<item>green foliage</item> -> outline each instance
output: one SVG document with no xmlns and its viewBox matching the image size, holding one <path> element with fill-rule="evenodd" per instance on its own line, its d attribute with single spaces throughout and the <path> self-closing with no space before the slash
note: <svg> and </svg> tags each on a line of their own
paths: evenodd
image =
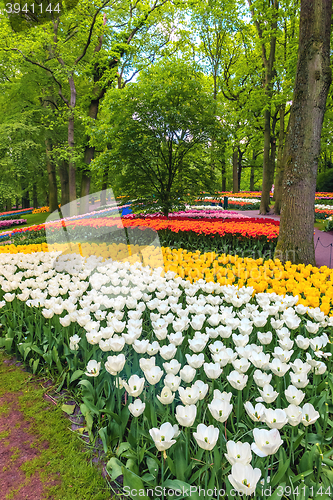
<svg viewBox="0 0 333 500">
<path fill-rule="evenodd" d="M 141 74 L 138 82 L 127 86 L 122 92 L 110 91 L 105 99 L 103 110 L 105 116 L 102 126 L 93 130 L 94 143 L 105 148 L 108 144 L 112 144 L 112 148 L 105 151 L 95 163 L 96 167 L 104 167 L 105 163 L 110 164 L 118 191 L 130 198 L 137 198 L 148 201 L 154 199 L 166 215 L 179 202 L 184 202 L 188 194 L 193 194 L 201 189 L 207 189 L 212 183 L 214 175 L 204 154 L 217 125 L 214 114 L 214 103 L 212 98 L 207 94 L 204 75 L 194 66 L 178 60 L 174 60 L 166 64 L 156 65 Z"/>
<path fill-rule="evenodd" d="M 320 192 L 333 192 L 333 167 L 325 172 L 319 174 L 317 178 L 317 185 L 316 190 Z M 322 203 L 325 204 L 325 200 L 323 200 Z"/>
</svg>

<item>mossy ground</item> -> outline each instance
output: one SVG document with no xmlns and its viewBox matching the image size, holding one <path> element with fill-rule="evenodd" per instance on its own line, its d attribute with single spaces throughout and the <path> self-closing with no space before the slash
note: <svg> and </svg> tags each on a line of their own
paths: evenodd
<svg viewBox="0 0 333 500">
<path fill-rule="evenodd" d="M 0 415 L 7 427 L 0 435 L 0 446 L 3 466 L 0 470 L 1 498 L 5 500 L 41 499 L 64 500 L 108 500 L 112 498 L 106 483 L 97 467 L 91 463 L 91 456 L 88 449 L 80 441 L 78 437 L 70 428 L 70 421 L 65 417 L 60 404 L 54 405 L 42 397 L 45 391 L 34 377 L 17 366 L 0 349 Z M 11 475 L 17 472 L 20 481 L 6 491 L 2 488 L 6 481 L 6 471 L 10 469 Z M 26 490 L 29 485 L 33 486 L 32 478 L 37 479 L 42 491 L 41 497 L 27 495 Z M 23 452 L 21 457 L 21 445 L 13 446 L 14 434 L 17 442 L 21 443 Z M 18 421 L 16 425 L 11 415 L 16 415 Z M 4 458 L 4 447 L 7 447 L 7 454 Z"/>
</svg>

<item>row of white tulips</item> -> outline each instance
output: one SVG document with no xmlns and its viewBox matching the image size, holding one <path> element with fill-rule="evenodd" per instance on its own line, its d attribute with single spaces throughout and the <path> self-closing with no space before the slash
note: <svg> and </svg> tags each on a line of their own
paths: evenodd
<svg viewBox="0 0 333 500">
<path fill-rule="evenodd" d="M 69 348 L 76 356 L 83 352 L 83 340 L 96 355 L 87 363 L 85 374 L 89 379 L 109 376 L 113 384 L 131 397 L 127 408 L 136 419 L 145 411 L 147 390 L 160 384 L 160 392 L 156 397 L 159 402 L 174 409 L 171 418 L 183 427 L 192 427 L 196 419 L 200 419 L 206 408 L 218 423 L 226 422 L 234 408 L 231 393 L 223 389 L 233 388 L 239 397 L 248 385 L 254 383 L 258 393 L 253 392 L 254 399 L 244 403 L 246 413 L 258 427 L 252 429 L 254 439 L 253 444 L 228 441 L 226 458 L 232 466 L 231 483 L 240 492 L 251 494 L 260 477 L 250 464 L 252 457 L 250 449 L 261 458 L 275 454 L 283 442 L 279 432 L 286 424 L 294 427 L 302 423 L 306 427 L 315 423 L 320 416 L 312 404 L 303 400 L 310 396 L 306 388 L 310 382 L 309 375 L 320 377 L 326 373 L 330 353 L 325 350 L 330 344 L 328 333 L 333 324 L 333 318 L 328 318 L 319 310 L 297 305 L 298 297 L 263 293 L 254 295 L 252 288 L 225 286 L 201 280 L 193 284 L 170 273 L 162 277 L 160 268 L 153 270 L 124 262 L 101 262 L 100 258 L 90 257 L 85 260 L 76 255 L 41 254 L 0 255 L 0 281 L 3 297 L 0 306 L 4 308 L 16 299 L 30 308 L 38 308 L 46 320 L 58 318 L 63 329 L 69 333 L 74 325 L 80 327 L 75 335 L 67 334 Z M 165 421 L 160 427 L 152 427 L 149 432 L 157 449 L 164 452 L 175 443 L 179 430 L 178 425 Z M 219 428 L 204 424 L 201 419 L 193 436 L 198 446 L 206 450 L 213 450 L 220 434 Z M 214 390 L 211 402 L 199 408 L 198 404 L 206 398 L 210 385 L 215 382 L 219 388 Z M 134 355 L 138 360 L 139 371 L 125 379 L 123 374 L 131 371 Z M 290 406 L 267 408 L 264 404 L 281 403 L 282 397 Z M 290 384 L 282 391 L 279 383 L 283 381 Z M 236 406 L 240 412 L 240 398 Z M 145 397 L 143 402 L 139 397 L 142 393 Z"/>
</svg>

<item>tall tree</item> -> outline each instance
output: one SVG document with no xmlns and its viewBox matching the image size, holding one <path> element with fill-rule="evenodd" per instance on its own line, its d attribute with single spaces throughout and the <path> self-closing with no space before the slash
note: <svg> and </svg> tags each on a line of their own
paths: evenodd
<svg viewBox="0 0 333 500">
<path fill-rule="evenodd" d="M 280 232 L 275 256 L 283 262 L 290 260 L 295 263 L 315 264 L 315 255 L 313 231 L 314 227 L 314 208 L 317 171 L 320 152 L 321 133 L 325 110 L 327 96 L 331 82 L 330 51 L 331 20 L 332 12 L 332 0 L 301 0 L 301 6 L 297 71 L 284 157 L 283 203 L 281 213 Z"/>
<path fill-rule="evenodd" d="M 274 64 L 276 51 L 277 29 L 279 2 L 278 0 L 269 0 L 270 22 L 270 36 L 269 51 L 267 54 L 266 45 L 266 41 L 267 33 L 265 28 L 266 24 L 262 17 L 255 12 L 252 0 L 247 0 L 257 29 L 261 44 L 262 52 L 262 59 L 265 77 L 264 80 L 265 92 L 267 100 L 264 112 L 264 152 L 263 175 L 262 192 L 260 208 L 260 214 L 266 214 L 269 210 L 270 192 L 272 184 L 272 172 L 274 172 L 274 165 L 270 154 L 271 142 L 271 103 L 273 87 L 273 80 L 275 72 Z"/>
</svg>

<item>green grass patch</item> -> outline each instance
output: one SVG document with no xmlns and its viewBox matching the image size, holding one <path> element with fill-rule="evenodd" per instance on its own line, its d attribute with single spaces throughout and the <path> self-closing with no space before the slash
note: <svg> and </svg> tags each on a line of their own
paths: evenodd
<svg viewBox="0 0 333 500">
<path fill-rule="evenodd" d="M 324 231 L 325 225 L 325 224 L 324 220 L 316 220 L 314 226 L 315 228 L 319 230 Z"/>
<path fill-rule="evenodd" d="M 24 214 L 20 217 L 23 219 L 27 219 L 27 223 L 22 225 L 16 226 L 16 225 L 9 228 L 4 229 L 0 231 L 0 233 L 10 230 L 12 230 L 17 227 L 20 228 L 28 227 L 32 225 L 44 223 L 50 214 L 48 213 L 40 213 L 36 214 L 30 214 L 24 215 Z"/>
<path fill-rule="evenodd" d="M 60 403 L 56 406 L 43 399 L 44 389 L 38 386 L 35 378 L 17 366 L 5 364 L 4 360 L 9 358 L 0 349 L 0 395 L 9 394 L 16 394 L 18 403 L 24 417 L 30 424 L 29 433 L 36 437 L 35 446 L 39 452 L 37 457 L 24 463 L 21 468 L 27 478 L 37 472 L 42 482 L 57 480 L 59 484 L 47 488 L 45 498 L 56 500 L 72 500 L 76 498 L 82 500 L 111 500 L 111 494 L 106 483 L 97 467 L 91 463 L 93 455 L 89 448 L 82 443 L 77 434 L 72 431 L 70 420 L 65 417 Z M 13 459 L 18 456 L 19 450 L 12 450 Z M 3 433 L 0 438 L 10 438 L 10 434 Z M 22 485 L 18 485 L 17 492 Z M 45 442 L 49 444 L 45 448 Z M 0 413 L 2 408 L 0 402 Z"/>
</svg>

